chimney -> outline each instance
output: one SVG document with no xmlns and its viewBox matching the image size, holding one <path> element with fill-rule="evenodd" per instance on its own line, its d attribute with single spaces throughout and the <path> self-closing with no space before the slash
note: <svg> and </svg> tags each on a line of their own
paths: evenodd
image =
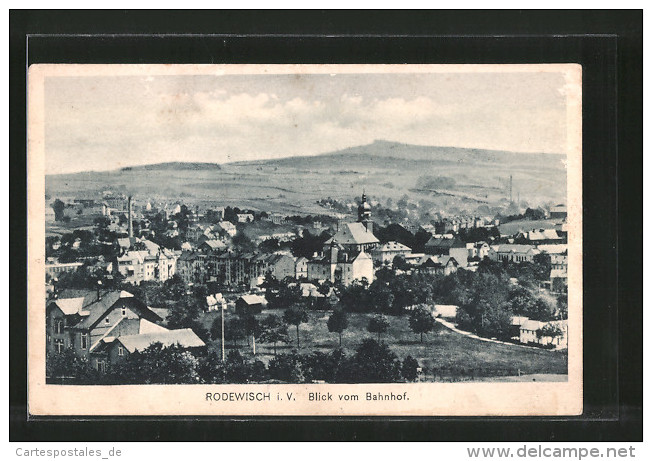
<svg viewBox="0 0 652 461">
<path fill-rule="evenodd" d="M 128 196 L 128 234 L 129 238 L 133 238 L 133 226 L 132 205 L 132 196 Z"/>
<path fill-rule="evenodd" d="M 100 280 L 98 280 L 97 283 L 97 301 L 100 301 L 101 299 L 101 295 L 100 290 L 102 285 L 102 281 Z"/>
</svg>

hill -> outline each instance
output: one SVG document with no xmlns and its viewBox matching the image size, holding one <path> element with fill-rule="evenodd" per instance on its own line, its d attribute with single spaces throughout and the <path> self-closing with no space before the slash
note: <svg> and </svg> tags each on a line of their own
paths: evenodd
<svg viewBox="0 0 652 461">
<path fill-rule="evenodd" d="M 173 171 L 182 170 L 221 170 L 221 165 L 214 163 L 190 162 L 164 162 L 166 163 L 151 164 L 147 165 L 131 166 L 121 168 L 121 171 L 160 171 L 175 170 Z"/>
<path fill-rule="evenodd" d="M 492 208 L 505 206 L 509 197 L 509 177 L 513 176 L 513 196 L 533 205 L 551 202 L 564 203 L 566 195 L 566 173 L 563 156 L 551 154 L 533 154 L 433 146 L 419 146 L 382 141 L 377 141 L 371 144 L 318 155 L 221 164 L 176 162 L 123 168 L 119 170 L 46 176 L 46 192 L 51 198 L 99 194 L 103 191 L 112 190 L 134 195 L 138 199 L 167 201 L 182 198 L 186 203 L 229 205 L 292 214 L 313 214 L 330 212 L 314 203 L 320 199 L 329 197 L 349 202 L 365 189 L 371 200 L 395 201 L 406 195 L 415 202 L 422 202 L 425 206 L 458 212 L 474 213 L 479 209 L 491 214 Z"/>
</svg>

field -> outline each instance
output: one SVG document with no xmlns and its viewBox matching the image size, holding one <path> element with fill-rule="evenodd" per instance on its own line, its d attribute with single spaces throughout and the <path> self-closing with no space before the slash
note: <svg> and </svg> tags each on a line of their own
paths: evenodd
<svg viewBox="0 0 652 461">
<path fill-rule="evenodd" d="M 361 194 L 363 187 L 371 198 L 384 202 L 390 198 L 395 202 L 406 194 L 415 202 L 426 200 L 439 209 L 473 213 L 479 206 L 504 206 L 509 196 L 509 175 L 513 176 L 513 191 L 530 203 L 563 202 L 566 194 L 566 175 L 561 156 L 549 154 L 529 154 L 444 147 L 418 146 L 379 141 L 372 144 L 316 156 L 222 164 L 199 168 L 196 164 L 163 164 L 159 166 L 135 167 L 111 171 L 46 176 L 46 193 L 52 198 L 70 198 L 87 195 L 97 197 L 102 191 L 111 190 L 133 195 L 137 201 L 182 201 L 187 204 L 205 206 L 233 206 L 291 214 L 328 214 L 329 210 L 316 205 L 317 200 L 328 197 L 348 201 Z M 431 186 L 427 178 L 445 178 L 441 186 Z"/>
<path fill-rule="evenodd" d="M 390 324 L 389 331 L 382 336 L 382 340 L 402 359 L 409 355 L 413 356 L 425 370 L 424 379 L 431 381 L 449 381 L 495 379 L 525 375 L 545 374 L 550 379 L 565 380 L 567 372 L 567 354 L 563 352 L 551 351 L 485 342 L 455 333 L 438 324 L 436 330 L 424 336 L 423 345 L 419 341 L 419 336 L 410 330 L 407 317 L 388 317 Z M 319 311 L 309 311 L 309 322 L 300 326 L 300 353 L 309 353 L 314 350 L 329 352 L 338 346 L 339 336 L 335 333 L 329 333 L 326 323 L 331 312 Z M 343 334 L 342 344 L 347 353 L 353 353 L 363 338 L 376 336 L 366 331 L 369 318 L 369 314 L 349 314 L 349 325 Z M 267 362 L 273 357 L 273 345 L 256 343 L 257 359 Z M 277 353 L 284 353 L 296 348 L 296 329 L 292 325 L 289 329 L 291 344 L 278 346 Z M 219 318 L 219 312 L 205 313 L 202 322 L 209 329 L 214 319 Z M 240 352 L 253 358 L 251 348 L 245 340 L 240 340 Z M 282 311 L 263 311 L 262 316 L 271 313 L 282 315 Z M 227 352 L 234 347 L 231 342 L 227 342 Z M 210 346 L 220 348 L 219 339 Z"/>
<path fill-rule="evenodd" d="M 527 232 L 536 229 L 546 229 L 553 228 L 561 221 L 552 219 L 550 220 L 518 220 L 499 225 L 499 230 L 502 235 L 514 235 L 520 230 Z"/>
</svg>

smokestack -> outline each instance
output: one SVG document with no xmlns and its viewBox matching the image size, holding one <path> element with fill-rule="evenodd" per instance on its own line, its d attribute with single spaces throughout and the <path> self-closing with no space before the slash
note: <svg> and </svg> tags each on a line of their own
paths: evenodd
<svg viewBox="0 0 652 461">
<path fill-rule="evenodd" d="M 512 175 L 510 175 L 510 183 L 509 187 L 510 195 L 510 203 L 514 202 L 513 201 L 512 188 L 513 183 L 512 179 Z"/>
<path fill-rule="evenodd" d="M 132 196 L 128 196 L 128 232 L 129 238 L 133 238 L 133 226 L 132 205 Z"/>
</svg>

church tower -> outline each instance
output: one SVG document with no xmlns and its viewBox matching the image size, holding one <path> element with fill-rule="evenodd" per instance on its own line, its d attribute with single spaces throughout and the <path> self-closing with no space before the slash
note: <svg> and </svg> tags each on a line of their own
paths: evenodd
<svg viewBox="0 0 652 461">
<path fill-rule="evenodd" d="M 358 222 L 362 223 L 368 232 L 373 233 L 373 222 L 371 219 L 371 207 L 367 201 L 366 195 L 363 190 L 361 203 L 358 208 Z"/>
</svg>

